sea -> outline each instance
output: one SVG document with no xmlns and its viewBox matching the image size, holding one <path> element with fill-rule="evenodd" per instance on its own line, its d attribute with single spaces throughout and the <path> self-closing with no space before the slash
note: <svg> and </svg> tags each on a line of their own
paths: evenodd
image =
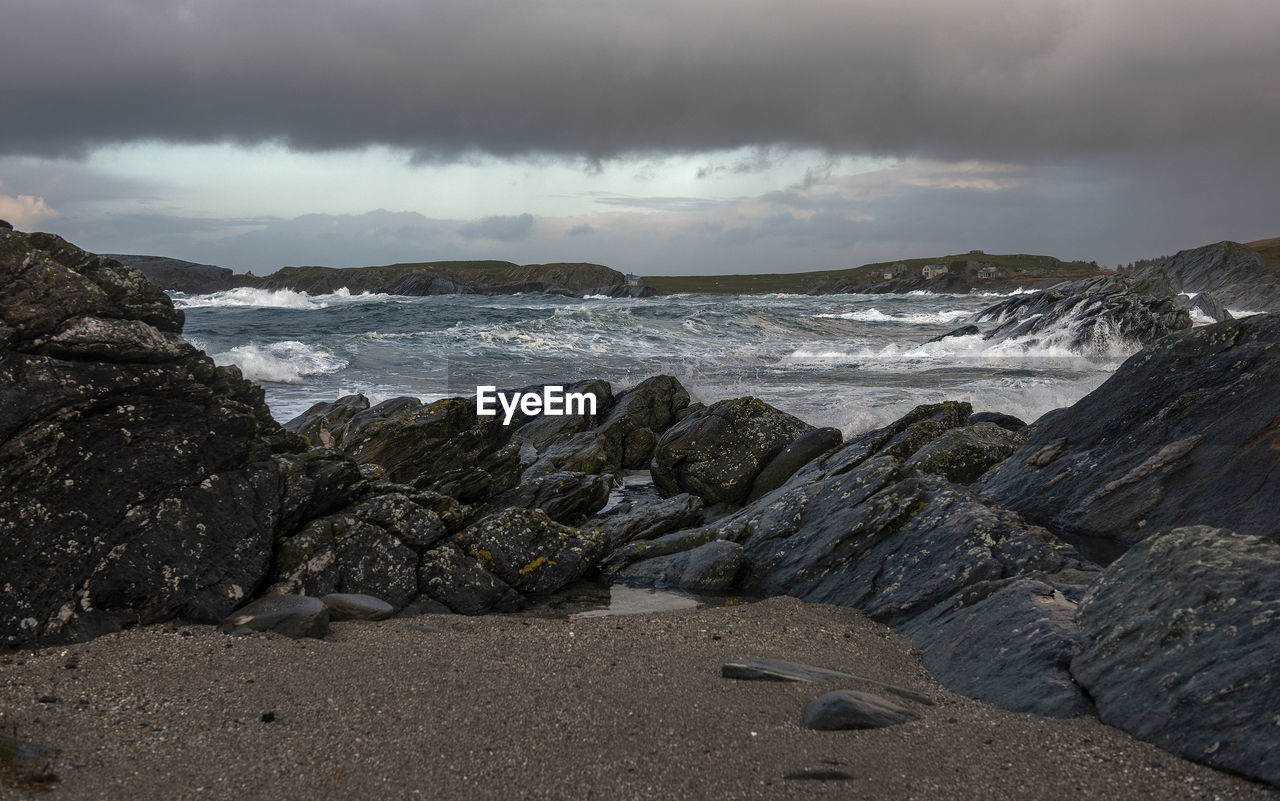
<svg viewBox="0 0 1280 801">
<path fill-rule="evenodd" d="M 1100 385 L 1139 345 L 1121 340 L 1093 342 L 1088 352 L 1073 351 L 1066 330 L 1026 340 L 986 341 L 979 334 L 927 341 L 961 326 L 1002 296 L 914 293 L 902 295 L 677 295 L 647 298 L 569 297 L 537 293 L 502 296 L 460 295 L 414 297 L 373 294 L 310 295 L 298 292 L 237 289 L 208 295 L 170 294 L 186 316 L 185 337 L 222 365 L 233 364 L 264 389 L 273 417 L 284 423 L 320 402 L 359 392 L 375 403 L 405 395 L 429 401 L 451 396 L 473 397 L 479 384 L 507 389 L 605 378 L 617 392 L 659 373 L 676 376 L 698 402 L 752 395 L 813 425 L 838 427 L 847 436 L 891 422 L 919 404 L 951 400 L 969 401 L 975 410 L 1008 413 L 1030 422 L 1052 409 L 1069 405 Z"/>
</svg>

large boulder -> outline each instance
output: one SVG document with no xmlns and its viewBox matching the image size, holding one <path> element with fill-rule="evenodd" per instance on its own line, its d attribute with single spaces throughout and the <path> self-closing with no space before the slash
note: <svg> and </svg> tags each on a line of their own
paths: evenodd
<svg viewBox="0 0 1280 801">
<path fill-rule="evenodd" d="M 532 509 L 543 509 L 553 521 L 568 524 L 575 524 L 604 507 L 608 500 L 611 489 L 610 482 L 602 476 L 587 473 L 555 472 L 528 481 L 498 497 L 494 503 L 499 506 L 511 506 Z"/>
<path fill-rule="evenodd" d="M 1027 440 L 1025 436 L 990 422 L 950 429 L 922 447 L 906 461 L 905 469 L 939 475 L 956 484 L 969 485 L 976 481 L 989 469 L 1010 456 Z"/>
<path fill-rule="evenodd" d="M 342 503 L 349 482 L 325 480 L 320 464 L 291 457 L 303 444 L 272 421 L 260 390 L 233 368 L 221 368 L 180 338 L 183 316 L 163 293 L 133 269 L 83 251 L 53 235 L 0 231 L 0 559 L 6 578 L 0 585 L 0 636 L 9 644 L 87 637 L 126 625 L 176 617 L 215 623 L 248 598 L 262 582 L 270 564 L 273 538 L 287 519 L 304 518 L 315 497 L 288 479 L 311 477 L 310 489 L 328 488 L 331 503 Z"/>
<path fill-rule="evenodd" d="M 780 451 L 799 436 L 813 430 L 812 426 L 755 398 L 746 397 L 720 401 L 688 417 L 668 430 L 658 442 L 652 470 L 655 485 L 665 497 L 685 491 L 697 495 L 709 504 L 740 504 L 746 499 L 758 474 Z"/>
<path fill-rule="evenodd" d="M 1256 250 L 1236 242 L 1224 241 L 1212 245 L 1181 251 L 1173 256 L 1161 259 L 1139 270 L 1139 276 L 1159 274 L 1167 276 L 1178 292 L 1211 293 L 1219 304 L 1239 310 L 1280 312 L 1280 277 Z"/>
<path fill-rule="evenodd" d="M 1109 559 L 1154 531 L 1185 525 L 1212 525 L 1277 539 L 1280 535 L 1280 476 L 1275 469 L 1280 434 L 1280 315 L 1261 315 L 1198 328 L 1155 343 L 1127 360 L 1104 384 L 1071 407 L 1038 421 L 1028 441 L 1019 451 L 984 476 L 977 488 L 989 499 L 1078 542 L 1098 559 Z"/>
<path fill-rule="evenodd" d="M 1081 643 L 1071 662 L 1072 673 L 1094 698 L 1102 720 L 1182 756 L 1280 786 L 1280 545 L 1266 539 L 1197 525 L 1149 537 L 1107 568 L 1085 595 L 1078 610 Z"/>
<path fill-rule="evenodd" d="M 312 446 L 334 447 L 344 439 L 348 423 L 358 414 L 370 408 L 371 404 L 364 395 L 356 394 L 343 396 L 332 402 L 319 402 L 297 417 L 283 424 L 285 429 L 304 437 Z"/>
</svg>

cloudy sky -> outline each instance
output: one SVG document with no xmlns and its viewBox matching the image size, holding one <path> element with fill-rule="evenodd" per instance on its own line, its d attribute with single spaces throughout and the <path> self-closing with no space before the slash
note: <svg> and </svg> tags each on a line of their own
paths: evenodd
<svg viewBox="0 0 1280 801">
<path fill-rule="evenodd" d="M 271 0 L 0 0 L 0 216 L 22 229 L 54 231 L 93 251 L 158 254 L 264 272 L 289 264 L 355 265 L 456 258 L 597 262 L 646 274 L 818 269 L 968 250 L 1045 253 L 1112 264 L 1225 239 L 1249 240 L 1280 235 L 1280 4 L 1272 0 L 883 0 Z"/>
</svg>

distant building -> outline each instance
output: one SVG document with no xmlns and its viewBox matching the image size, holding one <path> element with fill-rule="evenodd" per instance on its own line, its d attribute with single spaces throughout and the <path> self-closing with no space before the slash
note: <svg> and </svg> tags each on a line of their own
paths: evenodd
<svg viewBox="0 0 1280 801">
<path fill-rule="evenodd" d="M 976 249 L 969 251 L 970 255 L 985 255 L 984 250 L 980 249 Z"/>
<path fill-rule="evenodd" d="M 985 279 L 996 278 L 998 275 L 998 269 L 992 266 L 984 266 L 978 270 L 977 275 L 979 279 Z"/>
<path fill-rule="evenodd" d="M 624 276 L 626 287 L 641 287 L 644 283 L 641 277 L 633 273 L 629 273 Z"/>
<path fill-rule="evenodd" d="M 904 274 L 907 270 L 907 264 L 900 262 L 892 265 L 884 269 L 882 276 L 883 280 L 891 280 Z"/>
<path fill-rule="evenodd" d="M 947 266 L 943 264 L 931 264 L 923 267 L 922 274 L 925 279 L 931 279 L 939 275 L 946 273 L 949 271 Z"/>
</svg>

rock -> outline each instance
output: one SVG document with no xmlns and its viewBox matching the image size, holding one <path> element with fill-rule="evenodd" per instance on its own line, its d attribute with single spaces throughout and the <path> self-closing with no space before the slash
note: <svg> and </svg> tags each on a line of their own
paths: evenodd
<svg viewBox="0 0 1280 801">
<path fill-rule="evenodd" d="M 8 732 L 0 732 L 0 783 L 22 791 L 48 791 L 61 780 L 52 769 L 53 761 L 62 753 L 58 750 L 22 739 Z M 9 225 L 0 220 L 0 230 Z"/>
<path fill-rule="evenodd" d="M 824 731 L 849 730 L 880 728 L 903 723 L 918 717 L 915 713 L 887 699 L 873 694 L 850 690 L 841 690 L 828 693 L 809 703 L 804 709 L 803 724 L 806 728 Z"/>
<path fill-rule="evenodd" d="M 678 414 L 690 404 L 689 394 L 676 378 L 668 375 L 660 375 L 648 379 L 619 396 L 598 429 L 598 435 L 610 443 L 610 449 L 618 454 L 616 469 L 642 469 L 648 466 L 653 457 L 658 437 L 676 422 Z"/>
<path fill-rule="evenodd" d="M 380 599 L 370 595 L 346 593 L 334 593 L 323 596 L 321 600 L 329 610 L 330 619 L 335 621 L 352 620 L 382 620 L 392 616 L 396 611 L 395 607 Z"/>
<path fill-rule="evenodd" d="M 1092 703 L 1072 679 L 1068 667 L 1076 639 L 1075 604 L 1049 584 L 1035 578 L 1001 579 L 975 586 L 903 626 L 902 631 L 913 636 L 924 657 L 925 667 L 950 690 L 998 704 L 1009 710 L 1051 717 L 1069 717 L 1092 714 Z M 1080 578 L 1092 577 L 1094 572 L 1080 573 Z"/>
<path fill-rule="evenodd" d="M 1144 540 L 1107 568 L 1086 593 L 1077 612 L 1081 643 L 1071 661 L 1072 674 L 1093 697 L 1102 720 L 1181 756 L 1280 786 L 1280 662 L 1280 546 L 1269 539 L 1201 526 L 1175 529 Z"/>
<path fill-rule="evenodd" d="M 574 524 L 603 508 L 608 501 L 611 489 L 609 480 L 603 477 L 586 473 L 555 472 L 524 483 L 494 500 L 497 506 L 512 506 L 529 509 L 542 509 L 554 521 L 567 524 Z"/>
<path fill-rule="evenodd" d="M 273 539 L 287 521 L 306 517 L 316 496 L 289 481 L 300 476 L 323 485 L 319 463 L 294 460 L 303 443 L 272 421 L 259 388 L 244 380 L 236 368 L 219 368 L 180 338 L 183 317 L 167 296 L 134 270 L 80 250 L 53 235 L 0 231 L 0 559 L 6 574 L 0 593 L 0 636 L 9 645 L 82 639 L 129 625 L 179 618 L 215 623 L 241 604 L 267 576 Z"/>
<path fill-rule="evenodd" d="M 613 401 L 612 388 L 608 382 L 601 380 L 591 380 L 562 385 L 565 393 L 589 394 L 596 398 L 595 414 L 581 414 L 554 416 L 546 415 L 532 416 L 517 413 L 513 419 L 512 425 L 521 439 L 540 448 L 555 438 L 583 431 L 595 426 Z M 523 387 L 520 391 L 542 393 L 544 385 Z"/>
<path fill-rule="evenodd" d="M 748 503 L 780 486 L 793 474 L 806 464 L 843 443 L 843 437 L 839 429 L 831 428 L 820 428 L 805 433 L 789 444 L 771 460 L 767 463 L 754 480 L 747 497 Z"/>
<path fill-rule="evenodd" d="M 1200 292 L 1188 301 L 1189 311 L 1196 312 L 1214 322 L 1219 322 L 1234 319 L 1234 317 L 1222 302 L 1212 292 Z"/>
<path fill-rule="evenodd" d="M 742 546 L 736 543 L 715 541 L 687 551 L 637 562 L 614 574 L 614 580 L 625 584 L 663 589 L 677 589 L 699 594 L 721 594 L 726 592 L 732 584 L 742 561 Z"/>
<path fill-rule="evenodd" d="M 976 412 L 968 418 L 965 425 L 972 426 L 982 423 L 992 423 L 1006 430 L 1016 432 L 1026 427 L 1026 423 L 1021 419 L 1011 415 L 995 412 Z"/>
<path fill-rule="evenodd" d="M 743 680 L 784 681 L 825 684 L 840 681 L 853 681 L 871 685 L 910 700 L 927 705 L 932 705 L 934 701 L 926 694 L 852 674 L 774 658 L 747 658 L 734 660 L 723 664 L 721 672 L 722 677 Z"/>
<path fill-rule="evenodd" d="M 1045 290 L 1013 297 L 982 310 L 975 318 L 977 322 L 991 321 L 998 325 L 983 336 L 988 340 L 1001 341 L 1017 339 L 1027 345 L 1049 345 L 1066 348 L 1081 354 L 1111 355 L 1129 343 L 1147 344 L 1173 332 L 1191 328 L 1192 322 L 1185 305 L 1175 300 L 1176 289 L 1160 275 L 1141 278 L 1125 275 L 1113 275 L 1063 283 Z"/>
<path fill-rule="evenodd" d="M 237 610 L 222 621 L 221 628 L 224 633 L 236 633 L 240 631 L 268 631 L 294 638 L 309 637 L 322 639 L 329 631 L 329 609 L 319 598 L 286 594 L 265 596 Z"/>
<path fill-rule="evenodd" d="M 971 336 L 983 334 L 981 330 L 977 325 L 969 324 L 957 328 L 944 334 L 926 340 L 926 344 L 941 341 L 948 338 L 964 336 Z"/>
<path fill-rule="evenodd" d="M 1280 538 L 1280 486 L 1275 468 L 1275 453 L 1280 446 L 1280 396 L 1272 389 L 1280 383 L 1280 315 L 1261 315 L 1198 328 L 1160 341 L 1127 360 L 1103 385 L 1070 408 L 1038 420 L 1026 446 L 984 476 L 976 488 L 985 497 L 1067 537 L 1103 562 L 1157 530 L 1192 524 L 1228 526 L 1241 533 Z"/>
<path fill-rule="evenodd" d="M 1225 241 L 1215 244 L 1182 251 L 1138 271 L 1138 276 L 1157 275 L 1166 276 L 1177 292 L 1211 293 L 1220 304 L 1242 310 L 1280 312 L 1280 280 L 1261 255 L 1250 247 L 1235 242 Z"/>
<path fill-rule="evenodd" d="M 240 286 L 245 276 L 236 276 L 231 269 L 158 256 L 122 254 L 105 254 L 110 258 L 137 269 L 159 288 L 191 294 L 206 294 L 228 290 Z"/>
<path fill-rule="evenodd" d="M 906 460 L 903 470 L 939 475 L 956 484 L 968 485 L 973 483 L 992 467 L 1006 459 L 1024 443 L 1026 438 L 1018 433 L 1011 432 L 992 423 L 979 424 L 946 430 L 935 439 L 922 447 Z"/>
<path fill-rule="evenodd" d="M 301 415 L 283 424 L 284 428 L 306 438 L 311 445 L 317 447 L 334 447 L 344 439 L 348 422 L 357 414 L 370 408 L 370 402 L 365 396 L 357 394 L 344 396 L 332 402 L 323 402 L 315 404 Z"/>
<path fill-rule="evenodd" d="M 697 526 L 703 522 L 705 515 L 703 503 L 697 496 L 683 493 L 661 500 L 628 504 L 588 522 L 587 526 L 602 529 L 611 551 L 634 540 L 650 540 L 672 532 Z"/>
<path fill-rule="evenodd" d="M 812 430 L 811 426 L 754 398 L 747 397 L 717 402 L 701 412 L 688 417 L 664 433 L 658 443 L 652 469 L 655 486 L 664 497 L 686 491 L 699 496 L 708 504 L 739 504 L 745 500 L 756 477 L 768 462 L 798 436 Z"/>
<path fill-rule="evenodd" d="M 525 603 L 522 595 L 481 566 L 476 559 L 464 554 L 454 544 L 446 544 L 423 554 L 418 569 L 418 582 L 423 592 L 452 611 L 461 614 L 475 615 L 493 611 L 511 612 L 520 608 Z"/>
<path fill-rule="evenodd" d="M 397 618 L 404 618 L 430 614 L 454 614 L 453 610 L 442 603 L 424 595 L 418 597 L 393 616 Z M 432 629 L 436 632 L 440 629 Z"/>
<path fill-rule="evenodd" d="M 453 541 L 467 554 L 506 585 L 523 594 L 541 595 L 560 589 L 583 575 L 603 555 L 604 541 L 593 534 L 557 524 L 541 510 L 507 509 L 484 518 L 456 535 Z M 429 594 L 455 609 L 449 601 L 427 590 Z"/>
<path fill-rule="evenodd" d="M 392 399 L 353 417 L 347 435 L 340 445 L 343 452 L 361 464 L 373 463 L 383 467 L 393 481 L 412 484 L 418 488 L 435 490 L 467 502 L 487 499 L 515 486 L 520 476 L 519 447 L 511 441 L 513 428 L 503 425 L 501 416 L 477 416 L 474 399 L 448 398 L 424 406 L 415 399 Z"/>
</svg>

